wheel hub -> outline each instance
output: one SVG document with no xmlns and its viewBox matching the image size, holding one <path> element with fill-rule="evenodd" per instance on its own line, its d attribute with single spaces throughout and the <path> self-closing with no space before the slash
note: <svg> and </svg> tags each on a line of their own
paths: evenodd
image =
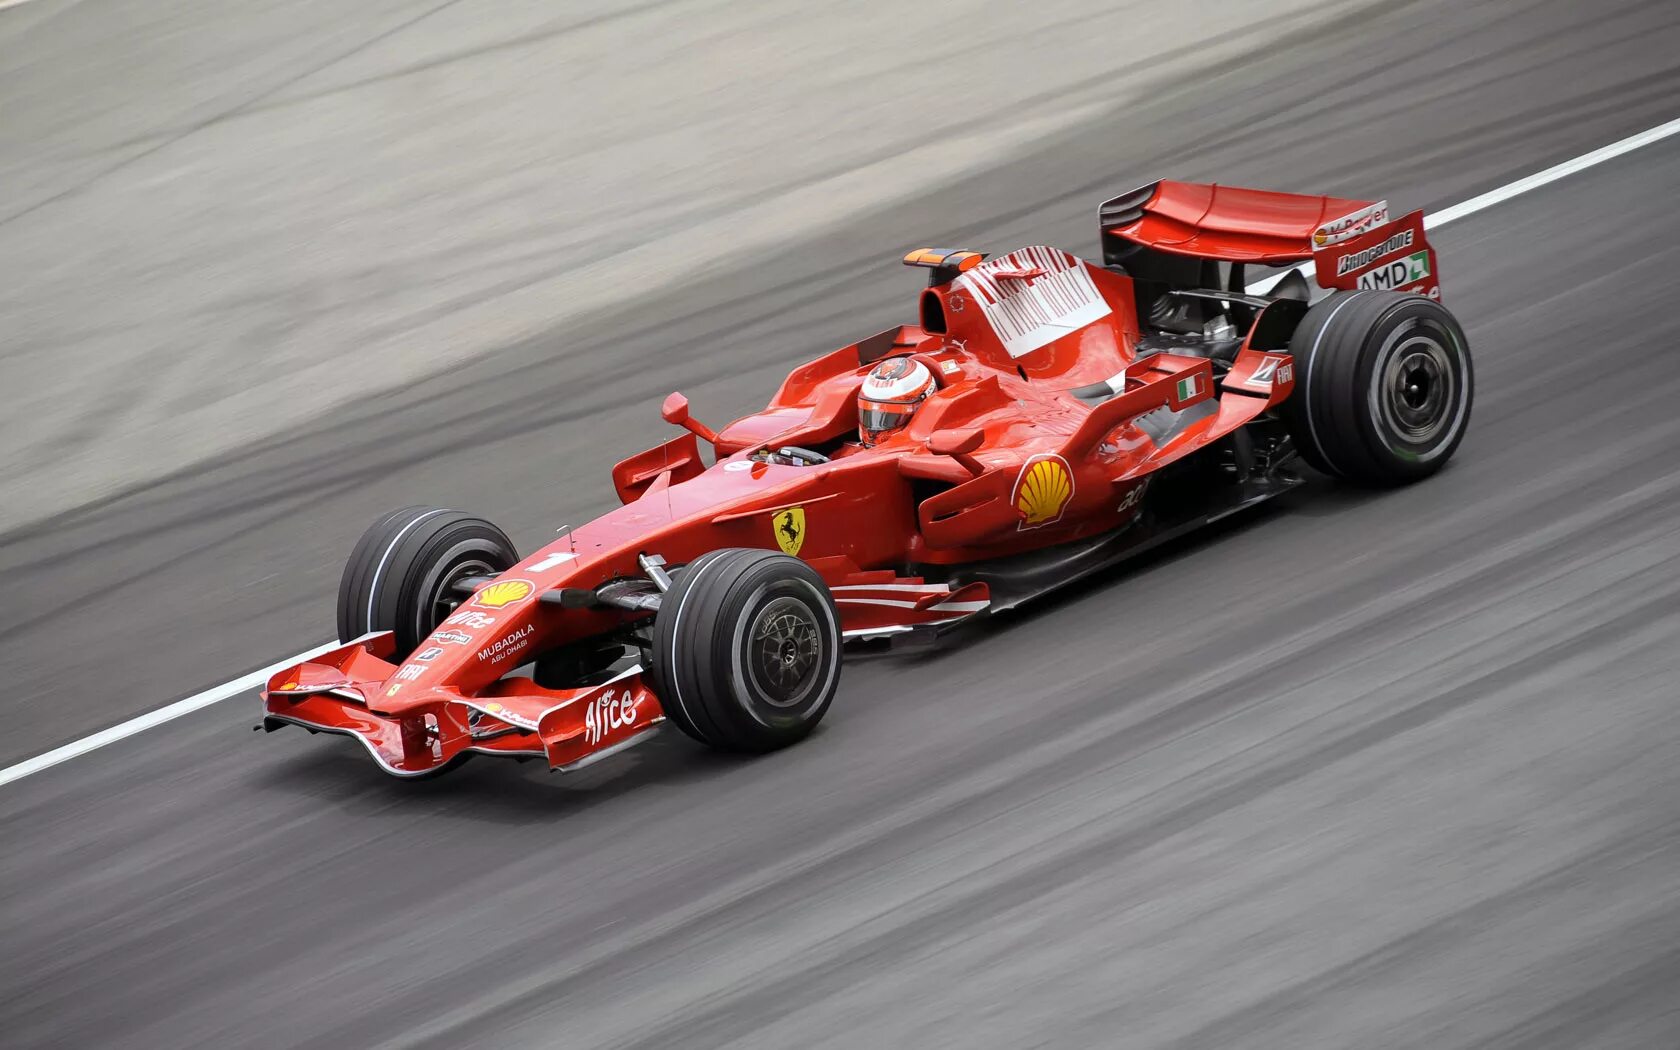
<svg viewBox="0 0 1680 1050">
<path fill-rule="evenodd" d="M 805 603 L 793 597 L 778 597 L 764 606 L 754 621 L 750 635 L 749 656 L 754 674 L 768 701 L 775 706 L 791 706 L 803 697 L 816 673 L 820 655 L 819 635 L 815 616 Z"/>
<path fill-rule="evenodd" d="M 1383 405 L 1389 423 L 1398 435 L 1413 443 L 1426 444 L 1438 435 L 1447 422 L 1453 398 L 1454 377 L 1444 348 L 1431 339 L 1420 337 L 1399 348 L 1390 358 L 1383 384 L 1385 395 Z"/>
<path fill-rule="evenodd" d="M 428 600 L 427 606 L 431 613 L 430 625 L 421 631 L 422 635 L 429 633 L 456 611 L 466 596 L 454 588 L 457 582 L 468 578 L 494 576 L 499 571 L 481 559 L 470 558 L 459 563 L 440 576 Z"/>
</svg>

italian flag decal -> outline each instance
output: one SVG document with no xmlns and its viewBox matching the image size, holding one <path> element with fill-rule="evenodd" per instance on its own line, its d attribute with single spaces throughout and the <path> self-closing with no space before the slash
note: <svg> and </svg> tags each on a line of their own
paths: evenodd
<svg viewBox="0 0 1680 1050">
<path fill-rule="evenodd" d="M 1176 400 L 1181 402 L 1189 400 L 1201 392 L 1201 382 L 1203 378 L 1203 374 L 1199 372 L 1189 377 L 1176 382 Z"/>
</svg>

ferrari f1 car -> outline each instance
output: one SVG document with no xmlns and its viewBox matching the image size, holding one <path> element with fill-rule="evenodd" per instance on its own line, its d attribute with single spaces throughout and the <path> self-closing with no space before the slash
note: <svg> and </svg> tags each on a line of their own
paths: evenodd
<svg viewBox="0 0 1680 1050">
<path fill-rule="evenodd" d="M 1162 181 L 1105 202 L 1100 209 L 1101 265 L 1041 245 L 990 258 L 976 251 L 918 249 L 903 260 L 928 272 L 914 324 L 899 325 L 795 367 L 764 409 L 715 431 L 694 418 L 680 393 L 666 399 L 662 417 L 685 432 L 615 465 L 611 476 L 622 505 L 523 558 L 492 523 L 451 510 L 411 506 L 379 518 L 357 543 L 343 572 L 336 617 L 341 646 L 273 676 L 263 693 L 264 725 L 354 736 L 389 774 L 433 774 L 474 753 L 538 759 L 570 772 L 645 739 L 668 723 L 709 746 L 748 753 L 781 748 L 808 735 L 835 699 L 848 640 L 931 634 L 1014 605 L 1301 483 L 1300 462 L 1351 484 L 1394 487 L 1440 470 L 1464 436 L 1472 404 L 1472 366 L 1463 330 L 1439 300 L 1438 265 L 1418 212 L 1392 221 L 1385 203 Z M 1286 270 L 1251 288 L 1250 267 Z"/>
</svg>

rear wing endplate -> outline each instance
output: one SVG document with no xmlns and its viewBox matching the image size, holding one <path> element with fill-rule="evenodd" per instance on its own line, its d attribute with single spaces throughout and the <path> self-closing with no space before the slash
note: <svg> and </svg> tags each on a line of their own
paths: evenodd
<svg viewBox="0 0 1680 1050">
<path fill-rule="evenodd" d="M 1326 289 L 1369 290 L 1387 290 L 1418 293 L 1436 300 L 1441 298 L 1437 257 L 1426 236 L 1423 211 L 1416 211 L 1397 220 L 1380 224 L 1349 236 L 1330 239 L 1314 251 L 1313 258 L 1317 283 Z"/>
</svg>

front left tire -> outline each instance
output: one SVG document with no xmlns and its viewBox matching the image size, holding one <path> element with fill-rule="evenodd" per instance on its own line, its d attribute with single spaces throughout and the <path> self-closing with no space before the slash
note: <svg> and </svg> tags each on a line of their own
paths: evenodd
<svg viewBox="0 0 1680 1050">
<path fill-rule="evenodd" d="M 467 596 L 454 586 L 458 580 L 500 574 L 518 562 L 519 555 L 508 536 L 488 521 L 451 509 L 410 506 L 381 517 L 362 535 L 346 564 L 338 591 L 337 622 L 340 640 L 347 641 L 371 632 L 392 631 L 396 641 L 395 660 L 405 659 Z"/>
</svg>

